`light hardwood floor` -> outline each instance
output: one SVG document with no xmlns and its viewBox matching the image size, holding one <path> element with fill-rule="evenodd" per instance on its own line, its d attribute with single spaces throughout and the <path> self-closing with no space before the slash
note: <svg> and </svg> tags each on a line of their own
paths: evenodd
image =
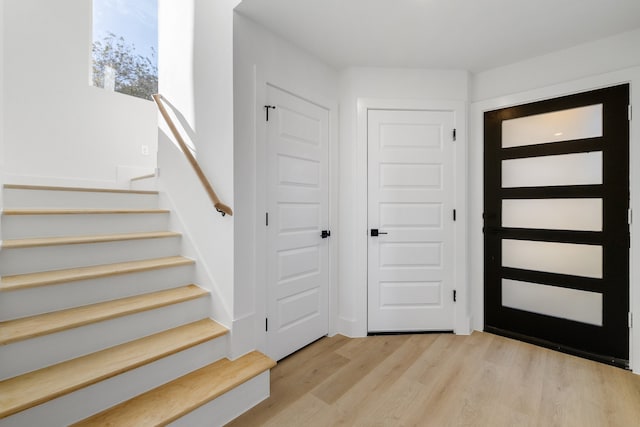
<svg viewBox="0 0 640 427">
<path fill-rule="evenodd" d="M 227 426 L 253 426 L 479 426 L 483 427 L 520 426 L 632 427 L 640 426 L 640 377 L 624 370 L 486 333 L 474 332 L 470 337 L 445 334 L 380 336 L 354 339 L 337 336 L 323 339 L 280 362 L 271 372 L 271 397 Z"/>
</svg>

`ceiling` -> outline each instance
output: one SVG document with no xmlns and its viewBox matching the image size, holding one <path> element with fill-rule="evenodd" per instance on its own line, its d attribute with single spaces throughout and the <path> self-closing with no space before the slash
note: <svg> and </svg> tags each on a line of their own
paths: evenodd
<svg viewBox="0 0 640 427">
<path fill-rule="evenodd" d="M 635 29 L 640 27 L 640 0 L 243 0 L 236 10 L 339 69 L 350 66 L 401 67 L 461 69 L 477 72 Z"/>
</svg>

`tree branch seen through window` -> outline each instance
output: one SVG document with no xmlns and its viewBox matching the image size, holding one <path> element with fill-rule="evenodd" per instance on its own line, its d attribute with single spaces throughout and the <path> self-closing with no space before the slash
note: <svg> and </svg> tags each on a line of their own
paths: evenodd
<svg viewBox="0 0 640 427">
<path fill-rule="evenodd" d="M 157 93 L 158 85 L 157 69 L 155 65 L 156 50 L 151 46 L 151 58 L 136 53 L 135 45 L 126 42 L 124 38 L 113 33 L 108 33 L 102 40 L 94 41 L 92 50 L 93 62 L 93 82 L 95 86 L 146 99 L 150 99 L 152 94 Z"/>
</svg>

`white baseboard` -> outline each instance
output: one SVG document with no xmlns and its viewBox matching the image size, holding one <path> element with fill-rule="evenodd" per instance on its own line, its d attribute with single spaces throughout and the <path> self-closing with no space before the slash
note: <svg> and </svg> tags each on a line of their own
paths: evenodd
<svg viewBox="0 0 640 427">
<path fill-rule="evenodd" d="M 339 316 L 337 324 L 337 333 L 352 338 L 367 337 L 367 331 L 362 329 L 362 328 L 357 321 L 350 319 L 346 319 Z"/>
</svg>

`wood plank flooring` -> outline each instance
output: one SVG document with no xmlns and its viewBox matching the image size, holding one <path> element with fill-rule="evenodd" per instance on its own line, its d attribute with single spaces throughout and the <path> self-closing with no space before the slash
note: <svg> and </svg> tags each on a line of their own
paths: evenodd
<svg viewBox="0 0 640 427">
<path fill-rule="evenodd" d="M 624 370 L 486 333 L 475 332 L 470 336 L 443 334 L 382 336 L 353 339 L 338 336 L 322 339 L 280 362 L 271 372 L 271 397 L 227 426 L 232 427 L 257 426 L 382 426 L 466 426 L 491 427 L 512 426 L 613 427 L 640 426 L 640 377 Z"/>
</svg>

